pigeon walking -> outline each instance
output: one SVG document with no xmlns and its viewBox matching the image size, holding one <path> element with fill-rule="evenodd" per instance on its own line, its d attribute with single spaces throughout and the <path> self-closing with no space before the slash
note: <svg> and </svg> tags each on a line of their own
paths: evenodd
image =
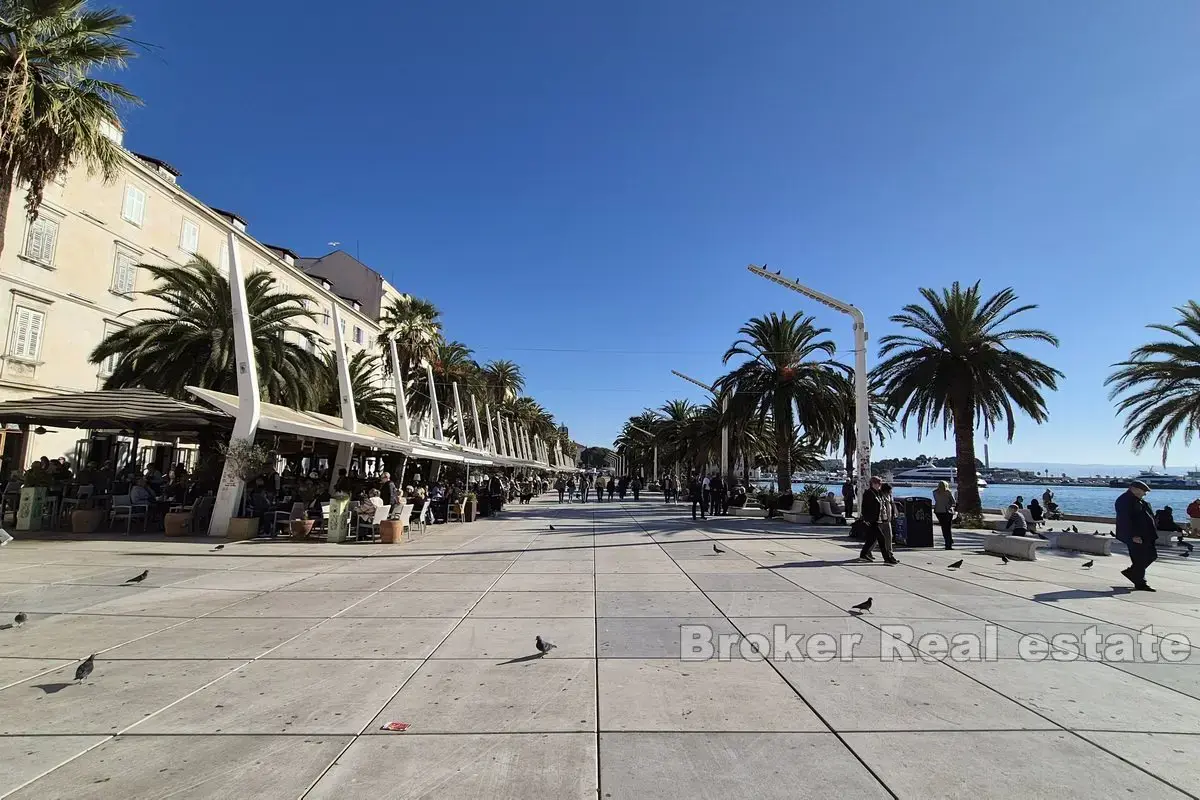
<svg viewBox="0 0 1200 800">
<path fill-rule="evenodd" d="M 558 646 L 544 639 L 538 634 L 535 638 L 535 644 L 537 651 L 543 655 L 545 655 Z"/>
<path fill-rule="evenodd" d="M 949 565 L 948 569 L 957 569 L 963 566 L 964 560 L 961 559 Z"/>
<path fill-rule="evenodd" d="M 147 578 L 148 574 L 148 568 L 138 575 L 126 580 L 125 583 L 139 583 L 143 581 Z"/>
<path fill-rule="evenodd" d="M 713 550 L 715 554 L 722 554 L 726 552 L 726 551 L 720 548 L 715 544 L 713 546 Z"/>
<path fill-rule="evenodd" d="M 77 682 L 81 682 L 87 678 L 92 672 L 94 668 L 94 664 L 95 654 L 92 654 L 89 658 L 78 666 L 75 673 L 75 679 Z"/>
<path fill-rule="evenodd" d="M 1082 564 L 1082 568 L 1087 569 L 1091 569 L 1094 565 L 1094 560 L 1090 560 Z"/>
<path fill-rule="evenodd" d="M 14 618 L 14 624 L 18 627 L 22 625 L 27 621 L 27 617 L 26 613 L 22 611 L 16 614 Z"/>
<path fill-rule="evenodd" d="M 549 525 L 549 530 L 553 531 L 556 530 L 554 526 L 552 525 L 553 524 Z"/>
<path fill-rule="evenodd" d="M 213 548 L 211 549 L 214 551 L 218 551 L 224 549 L 225 545 L 223 544 L 219 544 Z"/>
<path fill-rule="evenodd" d="M 1005 555 L 1001 555 L 1000 557 L 1003 564 L 1007 564 L 1009 563 L 1009 559 Z"/>
<path fill-rule="evenodd" d="M 855 610 L 863 612 L 869 612 L 872 606 L 873 598 L 869 597 L 865 601 L 852 607 L 852 610 Z"/>
<path fill-rule="evenodd" d="M 1078 528 L 1076 525 L 1072 525 L 1071 528 L 1071 532 L 1075 533 L 1079 533 Z"/>
</svg>

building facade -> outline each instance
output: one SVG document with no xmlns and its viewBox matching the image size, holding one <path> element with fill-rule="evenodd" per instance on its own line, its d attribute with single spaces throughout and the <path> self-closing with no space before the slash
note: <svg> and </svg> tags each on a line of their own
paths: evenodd
<svg viewBox="0 0 1200 800">
<path fill-rule="evenodd" d="M 374 351 L 381 309 L 401 294 L 378 274 L 342 251 L 304 260 L 285 246 L 262 243 L 252 237 L 247 221 L 237 213 L 210 207 L 183 189 L 180 172 L 159 158 L 125 151 L 119 177 L 109 183 L 77 166 L 46 187 L 37 218 L 31 222 L 25 215 L 25 186 L 16 186 L 8 212 L 5 244 L 0 256 L 0 400 L 101 389 L 114 364 L 90 364 L 89 353 L 109 333 L 136 320 L 141 309 L 154 310 L 156 300 L 139 293 L 151 287 L 153 279 L 139 264 L 183 266 L 197 253 L 228 273 L 228 234 L 235 231 L 246 272 L 267 271 L 277 279 L 277 289 L 308 295 L 316 321 L 311 328 L 332 346 L 333 306 L 338 307 L 350 356 L 362 349 Z M 1 432 L 6 465 L 18 468 L 43 455 L 77 460 L 85 431 L 61 431 L 29 434 L 10 429 Z M 122 133 L 112 130 L 111 137 L 120 142 Z"/>
</svg>

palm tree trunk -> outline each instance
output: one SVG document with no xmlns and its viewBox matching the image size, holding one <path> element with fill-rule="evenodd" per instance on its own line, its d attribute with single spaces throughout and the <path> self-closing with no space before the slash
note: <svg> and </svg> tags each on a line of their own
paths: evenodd
<svg viewBox="0 0 1200 800">
<path fill-rule="evenodd" d="M 790 403 L 786 397 L 781 400 L 777 399 L 774 405 L 774 423 L 776 442 L 777 475 L 778 491 L 782 493 L 791 493 L 791 445 L 794 438 Z"/>
<path fill-rule="evenodd" d="M 15 180 L 15 169 L 12 164 L 11 160 L 6 160 L 0 166 L 0 256 L 4 250 L 7 218 L 12 197 Z"/>
<path fill-rule="evenodd" d="M 958 499 L 957 506 L 960 512 L 968 514 L 981 514 L 981 499 L 979 494 L 974 442 L 974 418 L 972 404 L 968 397 L 953 403 L 954 424 L 958 485 Z"/>
</svg>

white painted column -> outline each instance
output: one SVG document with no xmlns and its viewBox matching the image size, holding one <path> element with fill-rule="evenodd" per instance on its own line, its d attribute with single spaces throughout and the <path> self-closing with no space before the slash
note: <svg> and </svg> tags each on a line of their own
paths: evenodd
<svg viewBox="0 0 1200 800">
<path fill-rule="evenodd" d="M 485 403 L 485 413 L 487 421 L 488 439 L 488 448 L 491 453 L 496 455 L 500 455 L 497 445 L 495 435 L 495 430 L 493 426 L 492 414 L 489 403 Z"/>
<path fill-rule="evenodd" d="M 434 428 L 434 432 L 435 438 L 439 441 L 444 441 L 444 434 L 432 368 L 430 363 L 426 361 L 425 365 L 428 387 L 430 398 L 430 407 Z"/>
<path fill-rule="evenodd" d="M 397 347 L 395 339 L 389 339 L 390 356 L 395 389 L 395 396 L 398 432 L 403 440 L 409 441 L 411 437 L 411 430 L 409 417 L 407 409 L 407 400 L 400 368 Z"/>
<path fill-rule="evenodd" d="M 473 394 L 469 396 L 472 414 L 473 428 L 475 440 L 475 447 L 479 450 L 484 450 L 484 443 L 482 438 L 479 420 L 479 414 L 475 396 Z"/>
<path fill-rule="evenodd" d="M 335 360 L 338 372 L 339 393 L 343 428 L 352 433 L 356 431 L 357 421 L 346 353 L 346 348 L 339 309 L 336 302 L 333 306 L 333 317 Z M 339 470 L 349 468 L 353 455 L 353 445 L 345 442 L 339 442 L 333 466 L 331 470 L 329 490 L 332 495 L 337 482 Z"/>
<path fill-rule="evenodd" d="M 236 235 L 231 231 L 228 236 L 230 294 L 239 404 L 231 440 L 254 440 L 261 416 L 261 403 L 255 355 L 253 351 L 250 320 L 242 266 Z M 238 510 L 244 489 L 244 482 L 234 466 L 226 461 L 215 500 L 208 531 L 209 536 L 223 537 L 227 534 L 230 521 Z"/>
<path fill-rule="evenodd" d="M 466 432 L 465 419 L 463 414 L 459 391 L 457 382 L 452 382 L 452 392 L 457 422 L 457 432 L 459 445 L 465 448 L 467 445 L 467 436 Z"/>
</svg>

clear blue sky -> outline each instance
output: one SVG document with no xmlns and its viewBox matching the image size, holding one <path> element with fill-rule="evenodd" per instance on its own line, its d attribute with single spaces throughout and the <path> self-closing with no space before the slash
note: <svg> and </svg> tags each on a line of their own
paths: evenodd
<svg viewBox="0 0 1200 800">
<path fill-rule="evenodd" d="M 285 0 L 125 1 L 140 37 L 162 49 L 135 62 L 124 78 L 147 102 L 128 116 L 127 144 L 176 164 L 188 189 L 204 200 L 248 217 L 253 235 L 312 255 L 339 239 L 401 289 L 431 298 L 443 309 L 447 333 L 473 347 L 480 359 L 511 357 L 524 367 L 530 392 L 588 444 L 610 444 L 623 418 L 674 397 L 701 395 L 668 373 L 671 368 L 712 379 L 740 323 L 763 312 L 808 307 L 849 346 L 844 320 L 744 271 L 748 262 L 765 262 L 864 308 L 874 340 L 892 329 L 886 317 L 916 297 L 916 287 L 982 279 L 990 291 L 1008 286 L 1042 307 L 1027 320 L 1061 336 L 1062 348 L 1035 351 L 1067 373 L 1041 429 L 1024 420 L 1013 446 L 993 443 L 993 459 L 1152 464 L 1157 453 L 1131 458 L 1101 384 L 1110 365 L 1146 338 L 1145 323 L 1174 320 L 1173 306 L 1196 296 L 1200 240 L 1200 65 L 1194 3 L 1085 1 L 974 3 L 635 2 L 397 3 L 386 0 L 344 0 L 311 13 Z M 940 438 L 918 444 L 911 433 L 886 445 L 885 456 L 952 451 Z M 1200 448 L 1178 448 L 1171 464 L 1200 462 Z"/>
</svg>

